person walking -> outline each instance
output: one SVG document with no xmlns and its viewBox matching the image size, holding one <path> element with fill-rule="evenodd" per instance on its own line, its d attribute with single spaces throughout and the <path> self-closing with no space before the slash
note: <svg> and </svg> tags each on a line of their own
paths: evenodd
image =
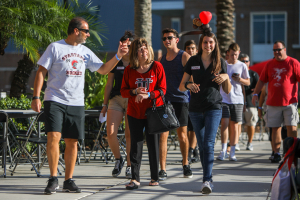
<svg viewBox="0 0 300 200">
<path fill-rule="evenodd" d="M 125 116 L 125 133 L 126 145 L 127 161 L 127 165 L 125 173 L 126 178 L 131 178 L 130 148 L 130 134 L 126 112 L 127 110 L 128 98 L 122 98 L 120 91 L 125 67 L 129 65 L 129 51 L 118 63 L 112 71 L 108 75 L 106 86 L 105 85 L 104 99 L 101 112 L 104 117 L 107 112 L 107 119 L 106 126 L 108 143 L 116 160 L 115 162 L 115 166 L 112 172 L 112 176 L 116 177 L 120 174 L 125 162 L 120 153 L 119 146 L 119 141 L 117 137 L 119 126 L 123 119 L 124 114 Z M 121 37 L 120 41 L 123 42 L 129 39 L 128 45 L 129 47 L 134 38 L 133 34 L 129 31 L 126 31 L 124 35 Z M 107 104 L 109 100 L 109 105 Z"/>
<path fill-rule="evenodd" d="M 189 164 L 188 159 L 189 142 L 187 136 L 188 114 L 188 107 L 189 103 L 188 96 L 188 91 L 182 92 L 178 90 L 180 83 L 184 73 L 184 67 L 186 63 L 190 57 L 190 55 L 177 47 L 179 40 L 178 32 L 173 29 L 167 28 L 162 31 L 163 37 L 163 43 L 167 50 L 167 53 L 157 60 L 163 65 L 165 71 L 167 84 L 166 101 L 172 105 L 175 111 L 175 114 L 180 124 L 180 128 L 177 128 L 177 133 L 180 145 L 181 155 L 182 153 L 183 176 L 186 178 L 192 178 L 193 174 Z M 161 170 L 159 173 L 160 180 L 165 180 L 167 177 L 166 167 L 167 149 L 167 140 L 168 142 L 169 131 L 168 131 L 161 134 L 160 139 L 160 162 Z"/>
<path fill-rule="evenodd" d="M 64 155 L 65 165 L 65 180 L 63 184 L 63 191 L 70 192 L 81 192 L 72 179 L 77 156 L 77 147 L 78 139 L 84 139 L 84 121 L 85 117 L 84 110 L 84 84 L 85 70 L 88 69 L 93 72 L 96 71 L 101 74 L 106 74 L 113 69 L 118 62 L 128 51 L 128 40 L 119 43 L 118 51 L 114 57 L 104 64 L 92 51 L 83 45 L 90 35 L 88 22 L 84 18 L 76 17 L 70 21 L 68 28 L 68 34 L 67 38 L 51 43 L 41 57 L 38 62 L 39 67 L 36 74 L 32 101 L 31 106 L 34 111 L 41 112 L 41 107 L 40 94 L 46 74 L 48 73 L 47 87 L 45 91 L 44 102 L 45 124 L 45 131 L 47 135 L 47 155 L 50 171 L 50 177 L 47 185 L 44 191 L 45 194 L 54 194 L 59 187 L 57 176 L 57 169 L 59 157 L 59 140 L 63 137 L 66 146 Z"/>
<path fill-rule="evenodd" d="M 130 65 L 125 68 L 121 89 L 121 94 L 123 98 L 128 98 L 128 103 L 127 114 L 129 125 L 131 140 L 131 145 L 130 156 L 132 177 L 130 183 L 126 185 L 126 189 L 130 190 L 137 189 L 140 184 L 140 170 L 144 140 L 144 129 L 147 143 L 149 160 L 150 164 L 151 180 L 149 184 L 151 186 L 155 186 L 159 185 L 158 168 L 159 163 L 158 159 L 159 147 L 159 134 L 149 134 L 148 129 L 146 111 L 147 109 L 152 107 L 153 103 L 153 99 L 156 99 L 156 106 L 162 106 L 163 104 L 159 89 L 165 94 L 166 90 L 166 80 L 163 67 L 158 61 L 153 61 L 154 55 L 153 50 L 146 40 L 142 38 L 138 38 L 131 43 L 130 50 Z"/>
<path fill-rule="evenodd" d="M 190 58 L 186 65 L 184 74 L 181 82 L 179 88 L 180 91 L 184 91 L 191 90 L 191 98 L 189 108 L 189 115 L 195 131 L 200 152 L 200 159 L 203 169 L 203 181 L 201 191 L 203 194 L 207 194 L 211 193 L 213 189 L 212 170 L 214 159 L 214 149 L 215 139 L 222 114 L 222 97 L 220 93 L 220 85 L 222 85 L 224 92 L 229 93 L 231 89 L 231 85 L 229 77 L 227 73 L 227 69 L 225 61 L 221 58 L 218 41 L 215 35 L 212 32 L 201 35 L 199 43 L 199 51 L 197 55 Z M 193 82 L 189 81 L 191 76 L 193 76 Z"/>
</svg>

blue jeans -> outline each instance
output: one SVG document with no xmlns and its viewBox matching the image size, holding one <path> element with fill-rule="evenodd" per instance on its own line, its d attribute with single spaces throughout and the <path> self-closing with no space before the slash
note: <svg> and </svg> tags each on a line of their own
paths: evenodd
<svg viewBox="0 0 300 200">
<path fill-rule="evenodd" d="M 212 170 L 214 159 L 214 147 L 216 134 L 219 126 L 222 114 L 222 110 L 208 110 L 210 111 L 202 112 L 189 112 L 189 115 L 196 135 L 199 148 L 200 154 L 201 163 L 203 168 L 203 182 L 208 181 L 212 181 Z"/>
</svg>

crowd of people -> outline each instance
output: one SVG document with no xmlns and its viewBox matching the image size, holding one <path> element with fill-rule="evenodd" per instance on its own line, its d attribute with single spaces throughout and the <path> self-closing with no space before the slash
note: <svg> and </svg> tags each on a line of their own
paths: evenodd
<svg viewBox="0 0 300 200">
<path fill-rule="evenodd" d="M 85 70 L 96 71 L 101 74 L 108 74 L 101 114 L 107 117 L 107 135 L 109 145 L 115 158 L 115 165 L 111 176 L 116 177 L 120 174 L 125 163 L 125 159 L 120 154 L 117 136 L 119 126 L 125 115 L 125 136 L 126 140 L 127 164 L 125 175 L 130 181 L 125 188 L 129 190 L 138 189 L 140 185 L 140 171 L 145 134 L 148 149 L 151 177 L 150 186 L 158 186 L 160 181 L 167 179 L 166 163 L 169 132 L 163 132 L 159 134 L 149 134 L 148 129 L 146 110 L 152 107 L 154 102 L 157 107 L 162 106 L 165 101 L 173 106 L 179 125 L 177 132 L 182 158 L 183 177 L 192 179 L 193 173 L 189 163 L 200 161 L 203 169 L 202 185 L 200 191 L 204 194 L 210 194 L 213 189 L 212 168 L 213 170 L 215 140 L 218 128 L 221 127 L 221 137 L 222 149 L 216 160 L 223 161 L 227 158 L 231 161 L 237 161 L 235 151 L 239 150 L 238 142 L 243 122 L 247 126 L 246 130 L 248 137 L 247 150 L 253 151 L 252 142 L 258 117 L 262 118 L 264 109 L 266 126 L 272 130 L 271 143 L 273 152 L 270 158 L 272 162 L 278 163 L 281 158 L 279 151 L 281 140 L 281 126 L 285 126 L 289 137 L 297 137 L 297 124 L 299 118 L 297 108 L 298 82 L 300 82 L 300 66 L 297 60 L 287 56 L 284 42 L 276 41 L 273 47 L 274 59 L 268 63 L 260 76 L 249 68 L 250 64 L 249 55 L 242 53 L 238 43 L 233 43 L 228 47 L 226 58 L 221 57 L 218 41 L 215 34 L 209 31 L 201 35 L 198 45 L 192 40 L 186 42 L 183 50 L 178 48 L 179 36 L 176 30 L 167 28 L 162 31 L 162 40 L 167 52 L 155 62 L 153 49 L 145 38 L 137 38 L 128 30 L 120 39 L 117 52 L 113 58 L 104 64 L 92 51 L 83 45 L 89 36 L 89 26 L 86 20 L 76 16 L 69 24 L 67 38 L 50 44 L 38 62 L 39 68 L 36 75 L 32 103 L 32 109 L 41 112 L 40 93 L 46 73 L 48 73 L 48 81 L 44 99 L 45 129 L 48 138 L 47 147 L 47 153 L 50 170 L 50 176 L 44 194 L 54 194 L 59 187 L 57 176 L 57 169 L 59 154 L 59 141 L 63 137 L 66 145 L 65 156 L 65 180 L 63 184 L 63 191 L 70 192 L 82 192 L 72 179 L 77 155 L 77 145 L 78 139 L 84 139 L 84 78 Z M 261 91 L 260 103 L 256 102 Z"/>
</svg>

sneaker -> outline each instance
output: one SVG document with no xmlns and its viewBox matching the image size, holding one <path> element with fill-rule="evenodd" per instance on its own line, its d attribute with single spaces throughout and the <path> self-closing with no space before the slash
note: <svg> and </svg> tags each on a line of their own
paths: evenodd
<svg viewBox="0 0 300 200">
<path fill-rule="evenodd" d="M 56 193 L 56 190 L 59 189 L 58 181 L 57 177 L 50 177 L 48 181 L 46 182 L 48 182 L 47 186 L 44 191 L 45 194 L 50 194 L 48 195 Z"/>
<path fill-rule="evenodd" d="M 281 155 L 280 155 L 276 153 L 275 152 L 273 159 L 272 158 L 271 163 L 279 163 L 281 160 Z"/>
<path fill-rule="evenodd" d="M 194 149 L 190 147 L 189 149 L 188 156 L 188 162 L 191 163 L 192 162 L 192 158 L 191 158 L 193 154 L 194 150 Z"/>
<path fill-rule="evenodd" d="M 190 170 L 190 165 L 185 165 L 184 164 L 183 169 L 184 178 L 192 178 L 193 176 L 191 168 Z"/>
<path fill-rule="evenodd" d="M 115 164 L 115 166 L 112 172 L 112 176 L 115 177 L 116 177 L 120 174 L 122 169 L 124 165 L 124 162 L 122 157 L 119 158 L 121 159 L 116 159 Z"/>
<path fill-rule="evenodd" d="M 200 158 L 199 157 L 199 149 L 196 147 L 193 152 L 194 159 L 193 157 L 192 161 L 193 163 L 198 162 L 199 162 Z"/>
<path fill-rule="evenodd" d="M 240 151 L 240 149 L 239 144 L 236 144 L 235 149 L 236 151 Z"/>
<path fill-rule="evenodd" d="M 231 156 L 233 157 L 229 156 L 229 161 L 237 161 L 237 160 L 236 156 Z"/>
<path fill-rule="evenodd" d="M 202 185 L 202 186 L 201 190 L 202 194 L 210 194 L 212 192 L 213 188 L 213 184 L 209 181 L 205 181 Z"/>
<path fill-rule="evenodd" d="M 161 180 L 162 181 L 167 179 L 167 175 L 166 171 L 162 170 L 160 170 L 159 173 L 159 180 Z"/>
<path fill-rule="evenodd" d="M 125 175 L 127 179 L 131 179 L 132 177 L 131 170 L 131 166 L 127 166 L 126 169 Z"/>
<path fill-rule="evenodd" d="M 225 154 L 222 150 L 217 158 L 217 160 L 223 161 L 224 159 L 228 158 L 228 153 L 226 152 Z"/>
<path fill-rule="evenodd" d="M 274 151 L 272 151 L 272 153 L 270 157 L 269 156 L 269 160 L 273 160 L 274 156 Z"/>
<path fill-rule="evenodd" d="M 253 145 L 250 143 L 248 143 L 246 149 L 247 150 L 253 151 Z"/>
<path fill-rule="evenodd" d="M 65 181 L 64 180 L 63 186 L 63 190 L 61 191 L 66 192 L 81 193 L 81 189 L 78 188 L 75 183 L 73 179 L 69 178 L 71 179 L 69 179 Z"/>
</svg>

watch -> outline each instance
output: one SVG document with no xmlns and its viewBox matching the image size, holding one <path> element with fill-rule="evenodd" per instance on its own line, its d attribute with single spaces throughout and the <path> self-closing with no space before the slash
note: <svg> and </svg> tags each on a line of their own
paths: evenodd
<svg viewBox="0 0 300 200">
<path fill-rule="evenodd" d="M 105 107 L 103 106 L 107 107 L 107 104 L 102 104 L 102 107 Z"/>
<path fill-rule="evenodd" d="M 33 96 L 32 99 L 32 100 L 39 99 L 41 98 L 37 96 Z"/>
</svg>

